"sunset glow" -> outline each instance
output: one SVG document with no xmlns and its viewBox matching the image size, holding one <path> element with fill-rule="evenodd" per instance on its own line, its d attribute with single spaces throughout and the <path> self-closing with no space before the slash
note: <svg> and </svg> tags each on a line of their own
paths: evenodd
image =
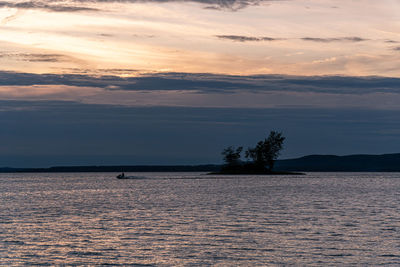
<svg viewBox="0 0 400 267">
<path fill-rule="evenodd" d="M 2 70 L 27 71 L 37 73 L 64 73 L 66 66 L 93 72 L 99 69 L 133 69 L 148 72 L 160 71 L 235 74 L 241 75 L 274 73 L 296 75 L 331 75 L 336 74 L 362 76 L 368 75 L 399 76 L 400 6 L 398 1 L 374 1 L 370 0 L 356 1 L 264 1 L 259 5 L 245 6 L 236 10 L 230 10 L 230 6 L 210 9 L 206 4 L 190 2 L 146 2 L 140 3 L 127 1 L 123 3 L 108 2 L 64 1 L 60 2 L 42 1 L 37 5 L 22 8 L 11 4 L 0 9 L 1 26 L 0 35 L 2 54 Z M 43 60 L 31 60 L 18 57 L 18 53 L 31 54 L 43 54 Z M 57 54 L 59 58 L 49 61 L 44 57 L 49 54 Z"/>
</svg>

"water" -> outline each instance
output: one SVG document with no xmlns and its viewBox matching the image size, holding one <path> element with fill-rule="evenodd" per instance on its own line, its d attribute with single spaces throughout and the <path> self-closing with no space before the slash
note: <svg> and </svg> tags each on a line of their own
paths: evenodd
<svg viewBox="0 0 400 267">
<path fill-rule="evenodd" d="M 333 266 L 354 265 L 400 265 L 400 173 L 310 173 L 306 176 L 271 176 L 263 177 L 249 176 L 233 177 L 225 176 L 220 178 L 194 173 L 141 173 L 149 179 L 135 180 L 118 180 L 113 173 L 73 173 L 69 174 L 0 174 L 0 265 L 103 265 L 158 266 L 260 266 L 283 265 Z"/>
</svg>

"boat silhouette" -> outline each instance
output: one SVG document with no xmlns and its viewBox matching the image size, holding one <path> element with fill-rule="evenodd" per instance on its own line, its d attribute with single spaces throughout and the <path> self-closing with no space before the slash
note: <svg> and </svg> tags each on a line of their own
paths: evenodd
<svg viewBox="0 0 400 267">
<path fill-rule="evenodd" d="M 147 177 L 139 176 L 128 176 L 123 173 L 120 174 L 115 177 L 118 179 L 144 179 Z"/>
</svg>

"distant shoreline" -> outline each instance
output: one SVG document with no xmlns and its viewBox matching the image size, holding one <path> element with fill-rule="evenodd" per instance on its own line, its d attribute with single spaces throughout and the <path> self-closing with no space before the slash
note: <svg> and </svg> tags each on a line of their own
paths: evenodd
<svg viewBox="0 0 400 267">
<path fill-rule="evenodd" d="M 146 165 L 136 165 L 128 166 L 130 165 L 116 166 L 60 166 L 45 168 L 0 168 L 0 173 L 58 173 L 81 172 L 144 172 L 216 172 L 220 170 L 221 166 L 209 164 L 209 165 Z"/>
<path fill-rule="evenodd" d="M 324 155 L 311 155 L 294 159 L 277 160 L 274 169 L 274 175 L 278 175 L 286 173 L 307 172 L 400 172 L 400 153 L 395 154 L 369 155 L 352 155 L 346 156 Z M 39 173 L 84 172 L 198 172 L 217 173 L 221 171 L 223 165 L 213 164 L 203 164 L 201 165 L 131 165 L 109 166 L 60 166 L 45 168 L 14 168 L 0 167 L 0 173 Z M 262 175 L 268 175 L 268 173 L 262 173 Z M 256 173 L 250 173 L 256 175 Z"/>
</svg>

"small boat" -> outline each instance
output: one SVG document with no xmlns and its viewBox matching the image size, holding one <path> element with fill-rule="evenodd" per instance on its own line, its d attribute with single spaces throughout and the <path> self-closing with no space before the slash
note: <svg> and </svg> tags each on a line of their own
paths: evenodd
<svg viewBox="0 0 400 267">
<path fill-rule="evenodd" d="M 123 173 L 120 174 L 115 177 L 118 179 L 128 179 L 128 176 L 124 176 L 126 175 Z"/>
<path fill-rule="evenodd" d="M 118 179 L 144 179 L 147 177 L 133 176 L 127 176 L 123 173 L 120 174 L 115 177 Z"/>
</svg>

